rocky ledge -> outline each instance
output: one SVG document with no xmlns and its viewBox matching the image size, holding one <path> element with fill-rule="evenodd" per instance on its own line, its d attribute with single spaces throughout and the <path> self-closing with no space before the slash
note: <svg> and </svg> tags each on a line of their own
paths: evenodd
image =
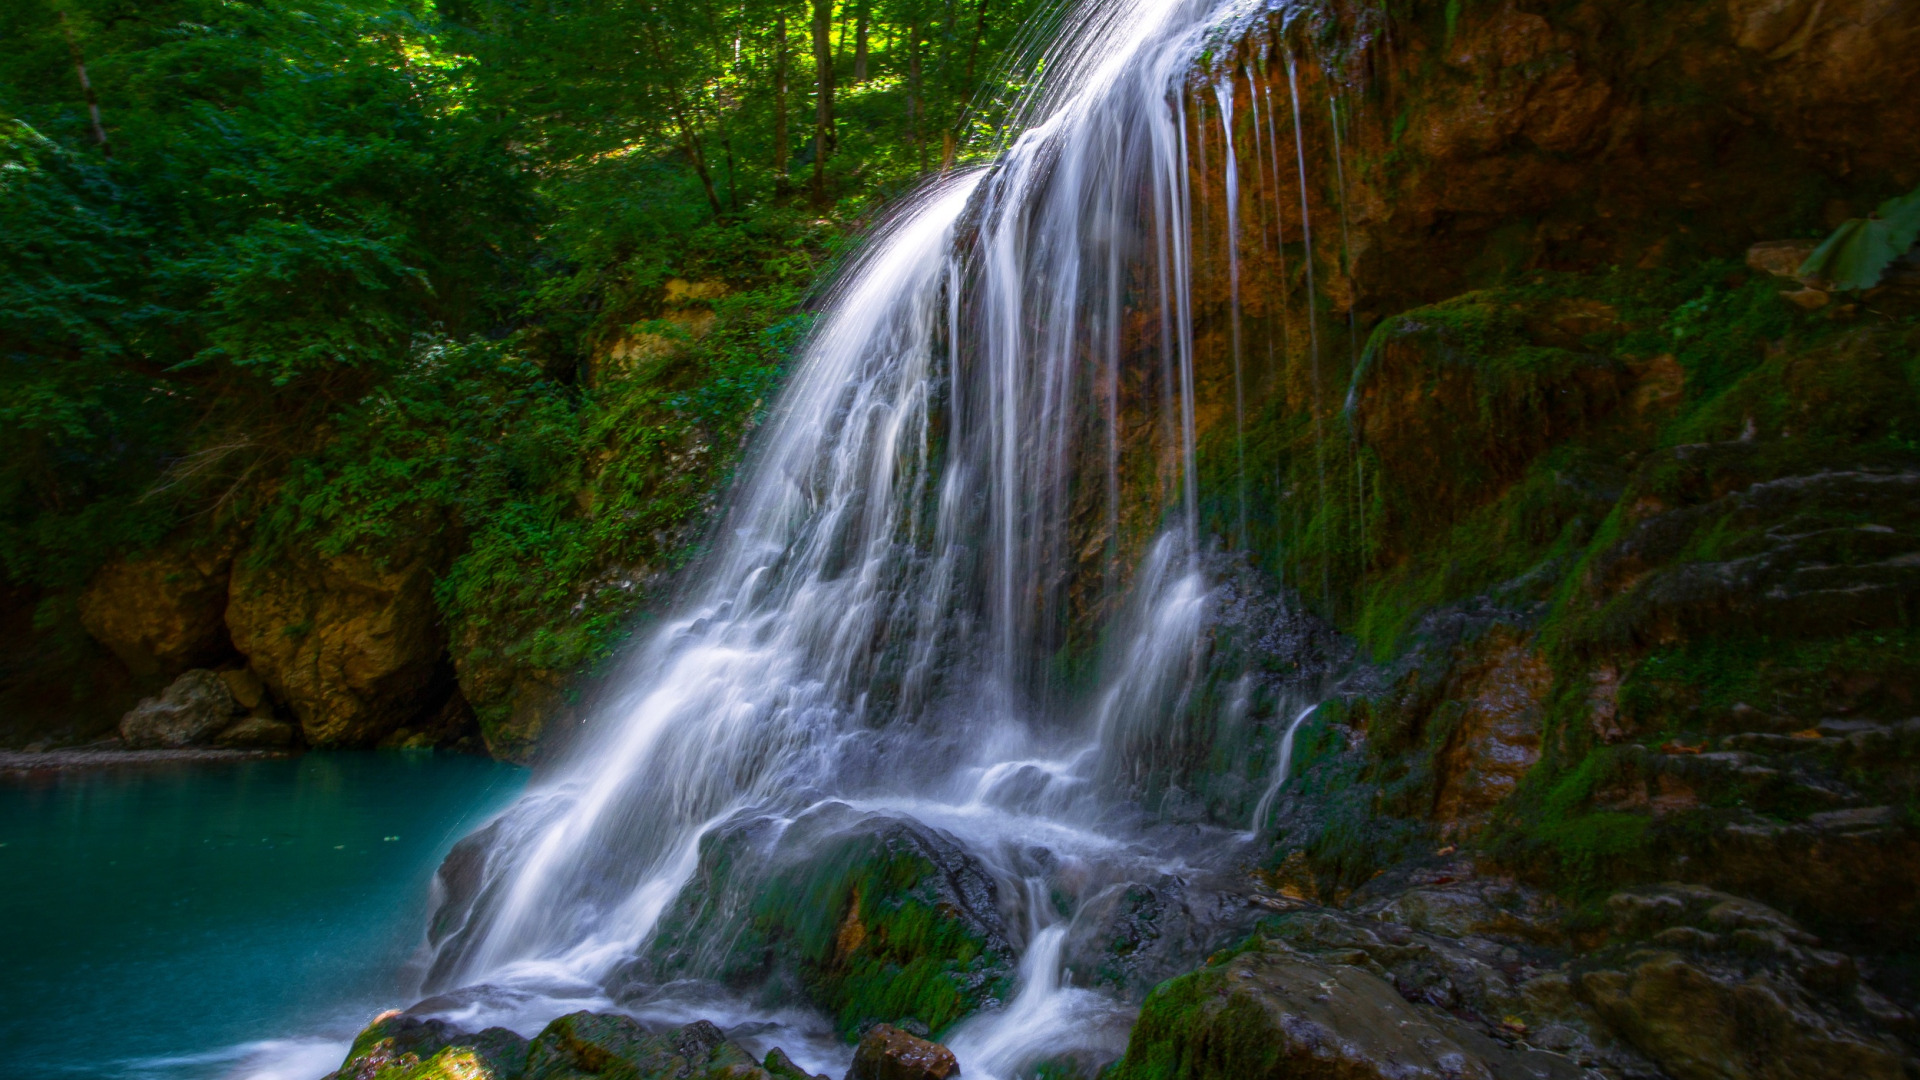
<svg viewBox="0 0 1920 1080">
<path fill-rule="evenodd" d="M 582 1011 L 555 1019 L 531 1041 L 499 1026 L 469 1033 L 438 1019 L 423 1019 L 396 1012 L 382 1015 L 358 1036 L 344 1064 L 325 1080 L 583 1080 L 587 1077 L 633 1080 L 826 1080 L 799 1067 L 777 1046 L 758 1058 L 707 1020 L 653 1031 L 630 1016 Z M 870 1029 L 857 1049 L 846 1080 L 945 1080 L 959 1075 L 959 1066 L 948 1049 L 883 1023 Z"/>
</svg>

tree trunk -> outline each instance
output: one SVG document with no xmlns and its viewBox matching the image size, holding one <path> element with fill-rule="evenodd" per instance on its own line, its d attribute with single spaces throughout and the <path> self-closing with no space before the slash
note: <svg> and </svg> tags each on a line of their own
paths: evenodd
<svg viewBox="0 0 1920 1080">
<path fill-rule="evenodd" d="M 976 63 L 984 32 L 984 27 L 990 0 L 978 0 L 975 25 L 966 65 L 963 92 L 972 95 L 975 91 L 974 81 L 976 70 Z"/>
<path fill-rule="evenodd" d="M 58 17 L 76 72 L 90 116 L 93 136 L 107 158 L 111 159 L 113 155 L 112 148 L 103 125 L 102 116 L 95 92 L 89 78 L 80 46 L 64 11 L 59 11 Z"/>
<path fill-rule="evenodd" d="M 869 36 L 870 20 L 870 0 L 861 0 L 857 13 L 855 47 L 852 78 L 855 84 L 864 83 L 868 76 Z"/>
<path fill-rule="evenodd" d="M 788 83 L 789 51 L 786 20 L 784 12 L 777 16 L 774 32 L 775 47 L 774 64 L 774 169 L 777 188 L 784 192 L 788 184 L 789 152 L 789 114 Z"/>
<path fill-rule="evenodd" d="M 833 142 L 833 81 L 832 0 L 813 0 L 813 42 L 817 80 L 817 103 L 815 125 L 813 196 L 816 205 L 824 207 L 828 201 L 825 170 L 826 160 Z"/>
<path fill-rule="evenodd" d="M 716 218 L 723 215 L 724 209 L 705 161 L 700 142 L 686 113 L 680 104 L 676 103 L 670 109 L 682 136 L 683 147 L 701 182 L 711 208 Z"/>
<path fill-rule="evenodd" d="M 922 117 L 924 110 L 922 90 L 922 69 L 919 26 L 910 25 L 907 30 L 908 78 L 908 107 L 910 136 L 916 149 L 920 171 L 924 173 L 928 166 L 926 149 L 922 128 Z"/>
</svg>

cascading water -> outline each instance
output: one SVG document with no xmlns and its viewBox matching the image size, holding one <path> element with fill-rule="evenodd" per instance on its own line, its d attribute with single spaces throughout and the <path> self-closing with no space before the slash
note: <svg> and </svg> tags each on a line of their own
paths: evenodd
<svg viewBox="0 0 1920 1080">
<path fill-rule="evenodd" d="M 908 819 L 957 839 L 997 880 L 1024 949 L 1012 998 L 949 1033 L 967 1076 L 1008 1077 L 1065 1048 L 1112 1056 L 1125 1014 L 1111 999 L 1063 980 L 1061 954 L 1087 899 L 1135 876 L 1182 871 L 1191 854 L 1165 855 L 1117 810 L 1138 783 L 1136 746 L 1196 705 L 1211 589 L 1200 550 L 1186 79 L 1214 33 L 1257 10 L 1209 0 L 1093 0 L 1074 11 L 1044 63 L 1044 87 L 1021 107 L 1028 123 L 994 166 L 934 182 L 877 233 L 834 293 L 758 445 L 712 556 L 675 618 L 629 659 L 625 686 L 569 760 L 486 831 L 474 887 L 437 917 L 427 990 L 469 989 L 441 998 L 444 1008 L 524 1027 L 605 997 L 614 972 L 641 949 L 698 868 L 703 837 L 750 822 L 776 836 L 836 805 Z M 1104 624 L 1103 678 L 1091 694 L 1062 689 L 1050 668 L 1076 621 Z M 1072 911 L 1059 911 L 1044 869 L 1063 860 L 1096 867 Z M 1230 247 L 1239 233 L 1230 78 L 1219 96 L 1227 148 Z M 1165 508 L 1145 550 L 1129 550 L 1124 528 L 1144 505 Z M 1245 423 L 1239 360 L 1239 263 L 1233 281 L 1236 423 Z M 1076 600 L 1076 580 L 1128 599 L 1105 610 Z M 796 1051 L 831 1065 L 831 1043 Z M 1234 833 L 1218 828 L 1215 847 L 1232 848 Z M 1236 533 L 1247 528 L 1243 479 Z"/>
</svg>

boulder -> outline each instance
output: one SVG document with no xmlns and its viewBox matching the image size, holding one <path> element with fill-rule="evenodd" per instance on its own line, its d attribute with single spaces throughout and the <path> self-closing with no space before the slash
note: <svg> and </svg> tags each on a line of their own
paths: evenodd
<svg viewBox="0 0 1920 1080">
<path fill-rule="evenodd" d="M 131 748 L 176 748 L 201 745 L 211 742 L 214 736 L 233 724 L 238 708 L 225 682 L 215 672 L 195 668 L 183 674 L 158 695 L 143 700 L 122 718 L 119 729 L 122 740 Z"/>
<path fill-rule="evenodd" d="M 233 641 L 276 699 L 284 702 L 298 719 L 307 742 L 315 747 L 370 746 L 432 705 L 436 670 L 445 648 L 431 589 L 434 567 L 426 556 L 400 552 L 388 563 L 356 555 L 322 556 L 310 553 L 236 560 L 226 619 Z"/>
<path fill-rule="evenodd" d="M 761 1067 L 776 1080 L 831 1080 L 827 1076 L 809 1073 L 792 1060 L 781 1047 L 773 1047 L 763 1059 Z"/>
<path fill-rule="evenodd" d="M 845 1080 L 944 1080 L 961 1074 L 958 1062 L 950 1050 L 939 1044 L 920 1038 L 887 1024 L 879 1024 L 870 1029 L 860 1042 Z"/>
<path fill-rule="evenodd" d="M 268 702 L 266 688 L 260 679 L 251 669 L 240 668 L 218 672 L 221 678 L 233 696 L 239 707 L 250 712 L 263 708 Z"/>
<path fill-rule="evenodd" d="M 99 570 L 78 598 L 78 615 L 84 628 L 118 657 L 137 676 L 172 676 L 190 668 L 217 662 L 229 649 L 224 621 L 232 556 L 231 546 L 214 545 L 203 547 L 168 547 L 111 561 Z"/>
<path fill-rule="evenodd" d="M 910 818 L 859 811 L 843 803 L 825 801 L 791 821 L 744 815 L 716 828 L 704 838 L 694 879 L 666 910 L 640 956 L 609 979 L 615 1001 L 641 999 L 655 986 L 680 979 L 710 979 L 731 985 L 759 985 L 761 1002 L 812 1006 L 828 1013 L 847 1037 L 877 1022 L 903 1027 L 917 1022 L 936 1035 L 964 1016 L 1005 999 L 1015 974 L 1016 954 L 1006 935 L 995 877 L 951 836 Z M 457 875 L 442 871 L 449 906 L 460 902 L 452 884 L 474 885 L 471 869 Z M 456 940 L 442 946 L 435 971 L 467 946 Z"/>
<path fill-rule="evenodd" d="M 379 1017 L 356 1038 L 343 1065 L 323 1080 L 517 1080 L 524 1075 L 529 1041 L 506 1029 L 495 1027 L 471 1034 L 441 1020 L 416 1018 L 393 1010 Z"/>
<path fill-rule="evenodd" d="M 527 1053 L 525 1080 L 566 1080 L 605 1075 L 651 1080 L 707 1078 L 733 1080 L 772 1080 L 745 1049 L 732 1042 L 712 1023 L 702 1020 L 654 1035 L 633 1018 L 617 1014 L 598 1014 L 581 1011 L 554 1020 L 533 1041 Z"/>
<path fill-rule="evenodd" d="M 413 1017 L 396 1011 L 383 1014 L 357 1037 L 343 1065 L 325 1080 L 587 1080 L 593 1076 L 628 1080 L 774 1080 L 744 1048 L 729 1040 L 714 1024 L 702 1020 L 654 1034 L 630 1016 L 581 1011 L 555 1019 L 531 1041 L 500 1027 L 469 1033 L 441 1019 Z"/>
</svg>

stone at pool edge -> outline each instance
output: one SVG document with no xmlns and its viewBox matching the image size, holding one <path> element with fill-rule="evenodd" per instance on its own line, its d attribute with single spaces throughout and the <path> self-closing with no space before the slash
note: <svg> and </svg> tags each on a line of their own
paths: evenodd
<svg viewBox="0 0 1920 1080">
<path fill-rule="evenodd" d="M 123 743 L 130 749 L 181 749 L 214 746 L 236 749 L 287 750 L 295 740 L 292 726 L 256 711 L 265 703 L 264 691 L 250 672 L 234 673 L 195 669 L 183 673 L 159 694 L 143 700 L 123 717 L 118 728 Z"/>
<path fill-rule="evenodd" d="M 760 1064 L 712 1023 L 702 1020 L 655 1035 L 630 1016 L 582 1011 L 555 1019 L 531 1042 L 501 1027 L 470 1034 L 442 1020 L 415 1018 L 394 1010 L 375 1019 L 355 1040 L 346 1060 L 327 1080 L 670 1080 L 828 1080 L 808 1075 L 776 1047 Z"/>
<path fill-rule="evenodd" d="M 960 1068 L 952 1052 L 942 1045 L 921 1038 L 888 1024 L 878 1024 L 869 1030 L 859 1044 L 846 1080 L 949 1080 L 960 1075 Z"/>
</svg>

